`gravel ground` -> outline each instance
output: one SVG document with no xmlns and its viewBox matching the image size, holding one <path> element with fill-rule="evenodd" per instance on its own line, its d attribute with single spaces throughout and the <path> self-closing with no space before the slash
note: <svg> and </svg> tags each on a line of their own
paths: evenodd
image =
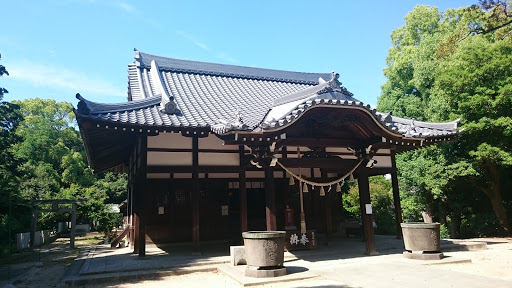
<svg viewBox="0 0 512 288">
<path fill-rule="evenodd" d="M 496 278 L 512 282 L 512 238 L 478 238 L 471 241 L 486 241 L 489 249 L 466 252 L 450 252 L 449 255 L 464 258 L 471 258 L 473 263 L 436 265 L 436 268 Z M 41 251 L 41 267 L 28 266 L 24 262 L 11 265 L 11 268 L 27 266 L 25 272 L 12 282 L 17 288 L 28 287 L 63 287 L 60 279 L 78 253 L 78 249 L 69 251 L 67 242 L 63 240 L 52 244 Z M 237 282 L 219 272 L 200 272 L 188 274 L 171 276 L 131 283 L 127 282 L 113 282 L 88 287 L 115 287 L 119 288 L 144 287 L 224 287 L 228 288 L 241 287 Z M 262 285 L 257 287 L 273 287 L 280 288 L 303 287 L 342 287 L 337 282 L 320 277 L 294 282 L 285 282 Z M 83 248 L 90 247 L 91 243 L 82 243 L 77 238 L 77 246 Z M 0 287 L 7 285 L 6 279 L 0 279 Z M 5 265 L 1 265 L 1 269 L 5 269 Z"/>
<path fill-rule="evenodd" d="M 483 241 L 487 242 L 488 250 L 480 250 L 468 252 L 451 252 L 450 254 L 460 257 L 470 257 L 473 263 L 468 263 L 444 265 L 438 265 L 438 268 L 484 276 L 502 279 L 503 280 L 512 281 L 512 238 L 477 238 L 472 241 Z"/>
</svg>

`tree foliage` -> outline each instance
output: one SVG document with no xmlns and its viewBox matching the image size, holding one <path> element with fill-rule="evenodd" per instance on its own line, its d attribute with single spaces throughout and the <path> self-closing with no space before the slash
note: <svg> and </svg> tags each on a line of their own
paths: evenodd
<svg viewBox="0 0 512 288">
<path fill-rule="evenodd" d="M 394 210 L 392 189 L 390 180 L 386 180 L 383 176 L 374 176 L 369 178 L 370 194 L 374 220 L 377 226 L 376 229 L 376 233 L 381 234 L 386 234 L 391 235 L 396 233 L 395 216 L 393 212 Z M 360 213 L 359 190 L 357 182 L 349 187 L 348 193 L 343 194 L 343 205 L 345 209 L 347 218 L 360 219 Z"/>
<path fill-rule="evenodd" d="M 20 175 L 16 168 L 22 163 L 16 156 L 14 152 L 14 146 L 23 141 L 16 133 L 19 126 L 23 119 L 19 106 L 15 104 L 3 101 L 3 94 L 8 93 L 7 89 L 0 87 L 0 254 L 11 250 L 11 246 L 8 244 L 11 239 L 7 238 L 22 230 L 27 223 L 27 219 L 26 215 L 30 215 L 30 211 L 25 200 L 21 196 L 18 189 L 20 181 L 19 180 Z M 9 75 L 5 67 L 0 64 L 0 77 L 4 75 Z"/>
<path fill-rule="evenodd" d="M 4 223 L 10 221 L 17 230 L 12 232 L 27 232 L 30 226 L 32 200 L 49 199 L 69 199 L 88 198 L 87 202 L 79 207 L 79 221 L 87 223 L 96 223 L 102 232 L 119 222 L 119 215 L 110 213 L 107 204 L 112 203 L 118 204 L 126 198 L 126 175 L 109 173 L 94 174 L 88 166 L 82 141 L 77 130 L 72 107 L 70 103 L 35 98 L 22 101 L 0 102 L 0 114 L 2 126 L 0 142 L 0 218 L 0 231 L 8 231 Z M 42 213 L 38 219 L 38 228 L 55 229 L 58 221 L 69 221 L 70 214 Z M 23 209 L 17 206 L 17 217 L 8 217 L 7 204 L 8 197 L 15 198 L 12 202 L 22 205 Z"/>
<path fill-rule="evenodd" d="M 457 142 L 434 148 L 411 152 L 397 157 L 397 164 L 400 174 L 400 186 L 406 193 L 405 198 L 417 203 L 426 221 L 428 215 L 435 216 L 443 223 L 447 217 L 456 220 L 454 225 L 461 225 L 460 216 L 469 217 L 466 213 L 453 199 L 464 193 L 460 188 L 483 192 L 488 198 L 504 234 L 510 234 L 510 193 L 504 187 L 505 178 L 512 166 L 512 82 L 512 45 L 509 22 L 509 8 L 504 1 L 482 1 L 481 5 L 440 12 L 434 7 L 418 6 L 406 16 L 406 24 L 395 30 L 391 36 L 393 46 L 389 51 L 386 68 L 384 73 L 388 80 L 383 86 L 377 109 L 381 111 L 425 121 L 452 121 L 460 118 L 460 127 L 465 129 Z"/>
</svg>

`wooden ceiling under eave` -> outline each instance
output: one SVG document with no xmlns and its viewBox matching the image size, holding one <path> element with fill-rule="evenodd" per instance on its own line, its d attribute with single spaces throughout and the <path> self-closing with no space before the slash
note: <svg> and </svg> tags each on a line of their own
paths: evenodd
<svg viewBox="0 0 512 288">
<path fill-rule="evenodd" d="M 127 172 L 129 157 L 135 143 L 137 136 L 137 132 L 125 131 L 120 129 L 108 128 L 104 123 L 100 124 L 101 121 L 96 121 L 88 119 L 78 119 L 79 126 L 87 153 L 90 168 L 94 170 L 95 173 L 108 171 L 113 172 Z"/>
</svg>

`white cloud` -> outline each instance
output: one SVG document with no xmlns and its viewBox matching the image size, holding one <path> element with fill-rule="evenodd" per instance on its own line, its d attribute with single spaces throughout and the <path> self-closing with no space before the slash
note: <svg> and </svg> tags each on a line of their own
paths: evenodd
<svg viewBox="0 0 512 288">
<path fill-rule="evenodd" d="M 62 89 L 67 90 L 73 93 L 79 92 L 83 95 L 92 94 L 97 94 L 111 96 L 125 97 L 126 93 L 124 89 L 117 87 L 106 81 L 101 79 L 91 77 L 82 73 L 69 70 L 64 68 L 45 65 L 38 63 L 34 63 L 26 61 L 15 63 L 11 62 L 9 69 L 10 79 L 17 80 L 38 87 L 45 87 L 53 89 Z"/>
<path fill-rule="evenodd" d="M 192 42 L 194 45 L 204 50 L 209 53 L 209 54 L 214 56 L 227 62 L 234 63 L 238 62 L 236 60 L 228 54 L 224 52 L 216 52 L 211 49 L 205 44 L 197 39 L 197 38 L 190 34 L 181 30 L 177 30 L 175 33 L 188 41 Z"/>
<path fill-rule="evenodd" d="M 135 12 L 136 10 L 135 6 L 132 5 L 122 1 L 118 1 L 112 4 L 116 5 L 115 6 L 126 12 L 131 13 Z"/>
<path fill-rule="evenodd" d="M 196 38 L 189 34 L 183 31 L 179 30 L 175 32 L 180 36 L 193 43 L 193 44 L 206 51 L 210 51 L 209 47 L 203 43 L 197 40 Z"/>
<path fill-rule="evenodd" d="M 236 59 L 235 59 L 226 53 L 222 52 L 221 52 L 217 54 L 217 57 L 224 60 L 228 62 L 235 63 L 237 62 Z"/>
</svg>

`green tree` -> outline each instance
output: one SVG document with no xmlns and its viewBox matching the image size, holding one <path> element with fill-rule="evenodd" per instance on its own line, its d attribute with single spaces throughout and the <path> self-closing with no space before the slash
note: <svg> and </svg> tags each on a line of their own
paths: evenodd
<svg viewBox="0 0 512 288">
<path fill-rule="evenodd" d="M 461 42 L 452 54 L 444 58 L 439 68 L 439 74 L 436 89 L 442 101 L 446 101 L 450 113 L 461 118 L 463 126 L 466 130 L 460 137 L 459 145 L 453 155 L 458 160 L 452 164 L 451 169 L 458 173 L 452 177 L 463 177 L 479 190 L 487 195 L 505 233 L 511 235 L 509 218 L 507 208 L 504 204 L 504 194 L 510 189 L 504 189 L 503 183 L 503 177 L 512 166 L 512 70 L 510 66 L 512 59 L 512 41 L 497 41 L 484 35 L 476 35 Z"/>
<path fill-rule="evenodd" d="M 454 219 L 464 211 L 451 199 L 462 193 L 459 187 L 463 186 L 485 192 L 505 234 L 511 234 L 506 202 L 511 196 L 506 194 L 503 175 L 507 175 L 512 163 L 511 152 L 512 74 L 510 66 L 512 55 L 508 14 L 507 5 L 503 6 L 503 1 L 497 1 L 490 6 L 473 6 L 441 13 L 434 7 L 418 6 L 406 16 L 406 24 L 392 33 L 393 46 L 390 50 L 387 60 L 388 66 L 383 72 L 389 80 L 383 85 L 377 108 L 381 111 L 428 121 L 449 121 L 461 118 L 460 126 L 465 129 L 458 142 L 423 151 L 417 151 L 397 157 L 401 186 L 409 194 L 418 193 L 413 197 L 424 212 L 423 217 L 432 219 L 434 207 L 438 205 L 441 222 L 448 211 Z"/>
<path fill-rule="evenodd" d="M 384 178 L 384 176 L 374 176 L 369 179 L 371 201 L 374 220 L 377 226 L 376 233 L 381 234 L 396 234 L 396 228 L 391 181 Z M 359 191 L 358 184 L 354 183 L 349 189 L 348 192 L 343 194 L 343 204 L 347 213 L 348 218 L 360 219 L 360 214 Z"/>
<path fill-rule="evenodd" d="M 20 232 L 27 224 L 26 217 L 23 217 L 23 213 L 26 213 L 28 207 L 21 197 L 17 188 L 19 185 L 19 174 L 17 169 L 21 162 L 14 154 L 13 147 L 19 143 L 21 139 L 16 132 L 23 118 L 20 112 L 20 107 L 15 104 L 3 101 L 3 95 L 9 92 L 4 88 L 0 87 L 0 255 L 9 251 L 13 248 L 8 245 L 9 241 L 15 233 Z M 4 75 L 9 75 L 5 67 L 0 64 L 0 78 Z"/>
</svg>

